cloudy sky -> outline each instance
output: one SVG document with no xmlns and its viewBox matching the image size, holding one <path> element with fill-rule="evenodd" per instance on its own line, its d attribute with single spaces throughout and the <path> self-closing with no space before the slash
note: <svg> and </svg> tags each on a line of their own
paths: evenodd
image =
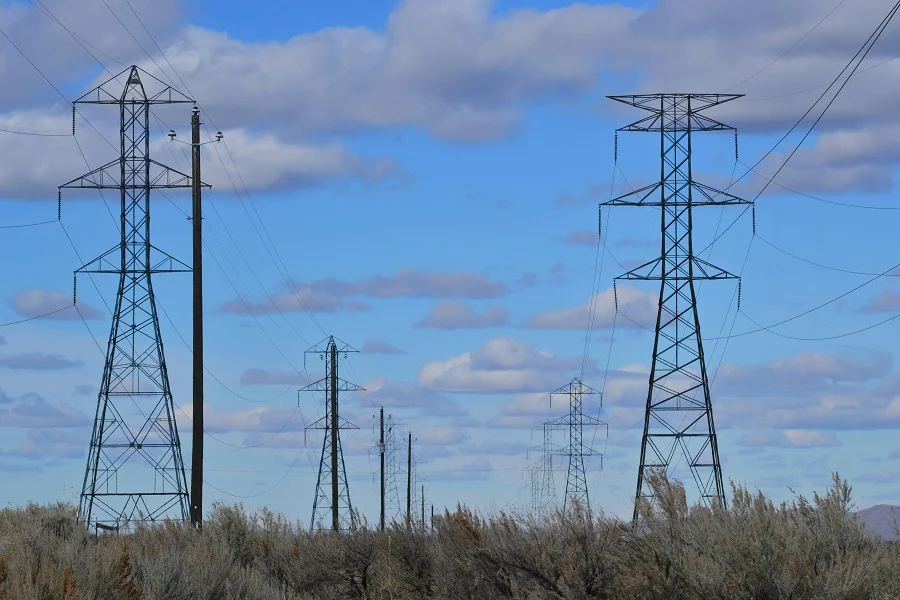
<svg viewBox="0 0 900 600">
<path fill-rule="evenodd" d="M 116 157 L 116 110 L 84 110 L 72 139 L 70 100 L 133 63 L 182 89 L 202 105 L 209 137 L 222 130 L 226 142 L 204 147 L 204 179 L 214 187 L 206 197 L 207 499 L 270 505 L 294 518 L 309 519 L 322 432 L 303 430 L 324 413 L 322 397 L 296 391 L 320 372 L 303 351 L 331 334 L 358 348 L 343 375 L 366 389 L 343 400 L 343 414 L 360 428 L 343 434 L 352 500 L 373 519 L 377 514 L 375 414 L 381 405 L 398 419 L 398 439 L 411 432 L 427 503 L 440 508 L 462 502 L 488 509 L 529 503 L 528 468 L 540 439 L 534 428 L 566 407 L 548 394 L 578 375 L 604 395 L 588 401 L 586 411 L 610 425 L 584 435 L 605 458 L 587 463 L 592 504 L 616 515 L 631 515 L 657 291 L 653 283 L 618 286 L 618 315 L 612 291 L 613 277 L 659 254 L 659 212 L 652 208 L 603 209 L 603 244 L 598 246 L 596 205 L 658 176 L 658 138 L 621 133 L 614 166 L 613 131 L 640 115 L 604 98 L 609 94 L 685 91 L 746 94 L 710 115 L 740 129 L 738 163 L 731 133 L 696 135 L 694 173 L 702 181 L 754 198 L 799 141 L 803 126 L 745 176 L 837 75 L 893 4 L 885 0 L 678 0 L 569 3 L 563 0 L 333 0 L 327 2 L 207 0 L 9 0 L 0 5 L 0 155 L 0 256 L 5 256 L 0 326 L 0 502 L 78 500 L 115 293 L 114 277 L 78 280 L 78 313 L 71 308 L 72 271 L 117 243 L 116 197 L 66 191 L 57 223 L 56 187 Z M 755 237 L 750 210 L 697 209 L 695 244 L 704 258 L 744 277 L 738 313 L 733 282 L 706 282 L 697 291 L 725 477 L 780 498 L 825 487 L 832 469 L 851 479 L 859 506 L 899 502 L 900 377 L 892 365 L 900 292 L 895 284 L 897 205 L 892 196 L 900 152 L 894 79 L 900 73 L 900 22 L 889 29 L 814 132 L 757 202 Z M 153 278 L 187 464 L 190 450 L 190 278 L 173 274 Z M 153 244 L 188 262 L 190 257 L 189 201 L 181 194 L 153 197 Z M 164 136 L 170 127 L 189 136 L 189 107 L 165 107 L 151 119 L 153 157 L 187 171 L 185 149 Z M 591 336 L 586 336 L 592 298 L 596 307 Z M 58 309 L 51 317 L 16 323 Z"/>
</svg>

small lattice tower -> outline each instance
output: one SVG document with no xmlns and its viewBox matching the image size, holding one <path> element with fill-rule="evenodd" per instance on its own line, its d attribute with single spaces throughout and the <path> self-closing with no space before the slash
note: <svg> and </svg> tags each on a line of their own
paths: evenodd
<svg viewBox="0 0 900 600">
<path fill-rule="evenodd" d="M 576 377 L 567 385 L 551 393 L 551 403 L 554 396 L 566 396 L 570 410 L 567 415 L 547 422 L 545 426 L 545 436 L 547 430 L 562 429 L 568 432 L 568 444 L 554 446 L 549 454 L 567 457 L 568 464 L 564 502 L 564 511 L 575 501 L 586 511 L 590 511 L 589 496 L 585 468 L 585 457 L 600 456 L 602 468 L 602 455 L 583 443 L 583 431 L 585 426 L 594 427 L 607 424 L 595 418 L 583 414 L 583 396 L 599 393 Z M 552 479 L 552 470 L 549 475 Z"/>
<path fill-rule="evenodd" d="M 306 354 L 316 354 L 325 362 L 325 377 L 305 387 L 302 391 L 319 391 L 325 393 L 325 416 L 306 428 L 324 430 L 323 444 L 310 524 L 310 530 L 329 522 L 332 531 L 347 531 L 355 529 L 356 524 L 353 512 L 342 449 L 340 435 L 342 429 L 358 428 L 339 416 L 339 392 L 364 389 L 339 377 L 340 359 L 357 350 L 331 336 L 307 351 Z"/>
</svg>

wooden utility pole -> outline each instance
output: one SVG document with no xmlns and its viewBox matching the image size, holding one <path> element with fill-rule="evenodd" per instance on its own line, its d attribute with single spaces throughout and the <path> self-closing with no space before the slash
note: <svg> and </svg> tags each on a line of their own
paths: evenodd
<svg viewBox="0 0 900 600">
<path fill-rule="evenodd" d="M 384 533 L 385 527 L 385 441 L 384 418 L 384 410 L 381 406 L 380 413 L 380 442 L 379 446 L 380 458 L 380 531 Z"/>
<path fill-rule="evenodd" d="M 407 510 L 406 512 L 407 528 L 411 528 L 411 497 L 412 475 L 412 462 L 411 431 L 408 435 L 408 458 L 407 481 Z"/>
<path fill-rule="evenodd" d="M 192 462 L 190 504 L 190 516 L 192 525 L 198 529 L 202 528 L 203 506 L 202 500 L 203 472 L 204 404 L 203 314 L 202 277 L 202 211 L 200 151 L 200 119 L 199 108 L 195 105 L 192 112 L 192 214 L 193 246 L 193 378 L 193 415 Z"/>
<path fill-rule="evenodd" d="M 336 532 L 340 530 L 339 508 L 338 443 L 339 439 L 338 390 L 338 357 L 336 344 L 331 344 L 330 360 L 331 364 L 330 375 L 330 380 L 331 444 L 331 472 L 332 494 L 332 529 Z"/>
</svg>

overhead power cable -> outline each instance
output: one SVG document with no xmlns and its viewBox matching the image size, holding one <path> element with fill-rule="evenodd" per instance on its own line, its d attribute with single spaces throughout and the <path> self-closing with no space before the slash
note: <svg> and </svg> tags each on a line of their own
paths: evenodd
<svg viewBox="0 0 900 600">
<path fill-rule="evenodd" d="M 815 31 L 844 4 L 846 0 L 841 0 L 809 30 L 801 37 L 774 59 L 751 75 L 734 85 L 723 91 L 727 93 L 753 79 L 772 66 L 789 53 L 801 43 L 810 35 Z"/>
</svg>

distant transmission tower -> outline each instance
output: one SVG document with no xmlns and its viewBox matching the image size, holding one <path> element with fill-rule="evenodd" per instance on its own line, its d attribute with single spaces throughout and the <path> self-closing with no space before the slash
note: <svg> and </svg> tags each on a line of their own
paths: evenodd
<svg viewBox="0 0 900 600">
<path fill-rule="evenodd" d="M 325 391 L 326 401 L 326 415 L 306 428 L 324 430 L 323 446 L 310 524 L 311 532 L 317 523 L 321 524 L 330 521 L 332 531 L 353 530 L 356 524 L 354 519 L 340 437 L 340 430 L 358 428 L 339 416 L 339 392 L 364 389 L 339 377 L 339 355 L 346 359 L 348 353 L 358 351 L 332 336 L 305 352 L 309 354 L 318 354 L 325 363 L 325 377 L 305 387 L 302 391 Z"/>
<path fill-rule="evenodd" d="M 702 344 L 694 281 L 736 279 L 734 275 L 711 264 L 694 255 L 692 232 L 692 207 L 750 204 L 747 200 L 693 181 L 691 161 L 691 133 L 698 131 L 731 131 L 735 129 L 701 114 L 705 110 L 740 97 L 726 94 L 654 94 L 609 97 L 614 100 L 648 111 L 650 115 L 616 131 L 660 133 L 661 168 L 660 181 L 611 200 L 605 205 L 661 207 L 662 256 L 623 274 L 616 279 L 661 281 L 654 347 L 650 376 L 633 517 L 634 525 L 638 522 L 640 503 L 652 502 L 653 494 L 645 482 L 648 469 L 670 470 L 675 452 L 680 450 L 688 465 L 705 504 L 726 504 L 707 373 Z"/>
<path fill-rule="evenodd" d="M 551 422 L 541 424 L 542 441 L 540 445 L 529 448 L 529 452 L 534 451 L 538 453 L 538 460 L 527 468 L 530 476 L 531 504 L 532 512 L 536 515 L 543 515 L 553 508 L 555 500 L 555 489 L 553 459 L 556 449 L 552 440 L 552 432 L 557 429 L 564 428 L 569 429 L 565 426 L 555 425 Z"/>
<path fill-rule="evenodd" d="M 568 431 L 568 444 L 555 446 L 551 450 L 551 454 L 568 457 L 568 465 L 564 503 L 564 511 L 569 506 L 569 502 L 577 502 L 590 513 L 590 505 L 585 470 L 585 457 L 600 456 L 602 462 L 602 456 L 583 443 L 583 426 L 597 426 L 606 424 L 593 417 L 585 416 L 582 409 L 583 395 L 600 394 L 582 382 L 576 377 L 567 385 L 551 393 L 551 397 L 562 395 L 567 397 L 569 405 L 569 414 L 545 423 L 545 436 L 548 429 L 563 429 Z"/>
<path fill-rule="evenodd" d="M 192 188 L 192 177 L 150 159 L 149 119 L 151 106 L 195 102 L 134 65 L 76 100 L 76 104 L 115 105 L 120 111 L 120 157 L 107 164 L 59 187 L 70 189 L 119 189 L 121 204 L 121 240 L 115 247 L 78 269 L 76 273 L 113 273 L 120 278 L 78 513 L 85 524 L 113 530 L 134 521 L 156 522 L 166 517 L 186 520 L 189 514 L 187 485 L 151 278 L 155 273 L 186 272 L 191 268 L 150 244 L 150 190 L 155 189 Z"/>
<path fill-rule="evenodd" d="M 405 458 L 403 448 L 397 438 L 398 422 L 394 415 L 389 415 L 386 421 L 385 430 L 385 508 L 386 514 L 385 519 L 386 523 L 401 522 L 404 508 L 400 496 L 399 481 L 402 471 L 399 461 Z"/>
</svg>

